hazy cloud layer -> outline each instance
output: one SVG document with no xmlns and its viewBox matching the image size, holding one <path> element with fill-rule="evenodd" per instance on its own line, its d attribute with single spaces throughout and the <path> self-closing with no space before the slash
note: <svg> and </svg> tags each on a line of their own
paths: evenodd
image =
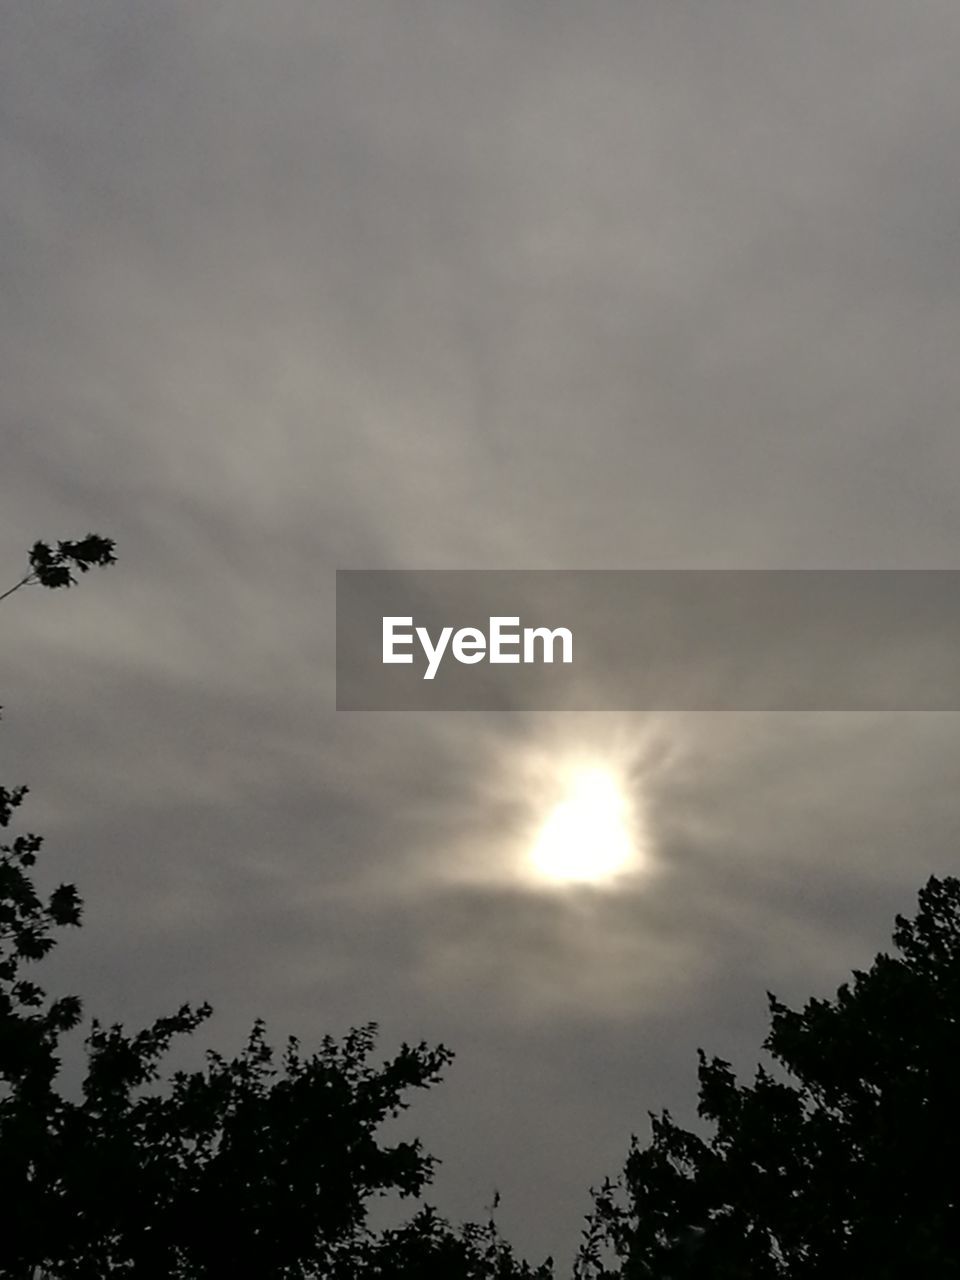
<svg viewBox="0 0 960 1280">
<path fill-rule="evenodd" d="M 32 539 L 99 531 L 117 538 L 122 564 L 69 594 L 24 593 L 2 606 L 3 777 L 32 783 L 31 825 L 49 834 L 49 875 L 76 877 L 88 899 L 88 923 L 52 964 L 102 1015 L 144 1019 L 191 995 L 217 1003 L 216 1042 L 233 1045 L 256 1013 L 305 1039 L 379 1017 L 389 1037 L 443 1036 L 460 1054 L 447 1084 L 410 1116 L 445 1163 L 435 1198 L 453 1214 L 479 1214 L 498 1185 L 505 1228 L 530 1249 L 571 1248 L 590 1182 L 615 1169 L 649 1106 L 689 1112 L 698 1042 L 749 1065 L 762 1031 L 766 987 L 792 998 L 829 988 L 886 942 L 892 917 L 930 872 L 956 869 L 958 725 L 954 716 L 336 715 L 332 709 L 335 567 L 958 567 L 960 256 L 956 5 L 943 2 L 542 4 L 392 3 L 5 3 L 0 4 L 0 374 L 3 388 L 2 565 L 11 582 Z M 612 760 L 631 777 L 647 843 L 644 867 L 616 893 L 556 893 L 523 877 L 523 856 L 559 765 L 573 756 Z"/>
</svg>

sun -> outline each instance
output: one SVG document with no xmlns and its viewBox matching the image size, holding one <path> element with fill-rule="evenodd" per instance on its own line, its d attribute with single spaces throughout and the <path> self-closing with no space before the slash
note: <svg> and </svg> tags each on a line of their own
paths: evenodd
<svg viewBox="0 0 960 1280">
<path fill-rule="evenodd" d="M 636 853 L 631 827 L 631 808 L 623 788 L 615 774 L 609 768 L 581 768 L 572 774 L 563 797 L 548 814 L 535 839 L 530 854 L 531 864 L 538 877 L 556 883 L 602 884 L 629 870 L 635 861 Z"/>
</svg>

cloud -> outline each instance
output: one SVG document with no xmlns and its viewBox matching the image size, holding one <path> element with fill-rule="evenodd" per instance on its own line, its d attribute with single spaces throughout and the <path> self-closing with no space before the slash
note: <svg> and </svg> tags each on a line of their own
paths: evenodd
<svg viewBox="0 0 960 1280">
<path fill-rule="evenodd" d="M 444 1035 L 461 1054 L 448 1086 L 411 1115 L 446 1159 L 440 1189 L 451 1212 L 480 1213 L 496 1181 L 524 1247 L 569 1248 L 588 1184 L 612 1169 L 648 1107 L 690 1102 L 696 1042 L 747 1062 L 761 1036 L 767 985 L 797 999 L 867 961 L 926 874 L 955 866 L 957 729 L 953 717 L 663 717 L 474 715 L 336 716 L 332 710 L 334 567 L 952 567 L 956 562 L 957 370 L 955 5 L 867 2 L 617 6 L 412 3 L 163 6 L 102 0 L 75 9 L 40 0 L 8 11 L 0 57 L 0 342 L 3 388 L 2 558 L 11 582 L 31 540 L 100 531 L 117 538 L 121 564 L 67 594 L 21 593 L 3 607 L 5 777 L 32 783 L 32 824 L 50 833 L 49 873 L 77 879 L 89 901 L 88 926 L 52 962 L 64 986 L 89 992 L 91 1011 L 137 1020 L 192 994 L 216 999 L 219 1043 L 231 1043 L 256 1012 L 305 1038 L 377 1015 L 391 1036 Z M 629 758 L 646 801 L 657 872 L 615 896 L 561 899 L 517 881 L 509 860 L 539 798 L 525 765 L 584 748 Z"/>
</svg>

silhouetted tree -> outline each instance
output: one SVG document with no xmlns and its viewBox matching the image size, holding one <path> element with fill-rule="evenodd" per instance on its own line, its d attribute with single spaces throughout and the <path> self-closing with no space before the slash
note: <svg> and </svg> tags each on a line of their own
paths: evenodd
<svg viewBox="0 0 960 1280">
<path fill-rule="evenodd" d="M 343 1270 L 331 1273 L 330 1280 L 352 1280 L 355 1276 L 367 1280 L 391 1280 L 408 1277 L 417 1280 L 553 1280 L 552 1260 L 534 1268 L 516 1258 L 511 1248 L 503 1241 L 492 1218 L 484 1224 L 467 1223 L 457 1233 L 427 1205 L 406 1225 L 363 1242 Z"/>
<path fill-rule="evenodd" d="M 915 919 L 897 918 L 894 939 L 898 955 L 879 954 L 867 972 L 856 971 L 832 1001 L 812 999 L 802 1011 L 792 1011 L 770 995 L 771 1029 L 765 1045 L 777 1066 L 775 1075 L 761 1067 L 751 1085 L 739 1085 L 727 1061 L 700 1056 L 699 1114 L 713 1130 L 708 1138 L 684 1131 L 665 1113 L 653 1118 L 653 1142 L 642 1150 L 634 1139 L 622 1179 L 599 1190 L 579 1268 L 581 1276 L 639 1278 L 709 1277 L 713 1280 L 834 1280 L 949 1280 L 960 1275 L 960 880 L 932 878 L 921 892 Z"/>
<path fill-rule="evenodd" d="M 204 1068 L 161 1077 L 161 1063 L 175 1036 L 192 1034 L 211 1013 L 209 1006 L 187 1006 L 135 1033 L 94 1021 L 86 1039 L 86 1070 L 80 1094 L 69 1098 L 58 1089 L 60 1043 L 82 1020 L 81 1002 L 73 996 L 50 1000 L 30 976 L 30 967 L 49 953 L 57 930 L 81 924 L 82 903 L 74 886 L 62 885 L 43 896 L 32 878 L 42 837 L 24 832 L 0 844 L 0 1275 L 17 1279 L 98 1280 L 108 1276 L 170 1280 L 252 1276 L 260 1280 L 384 1280 L 388 1277 L 446 1280 L 546 1280 L 548 1266 L 535 1271 L 516 1260 L 491 1223 L 454 1230 L 431 1209 L 423 1209 L 401 1229 L 376 1234 L 366 1225 L 369 1201 L 380 1195 L 417 1196 L 430 1181 L 435 1163 L 417 1140 L 383 1144 L 377 1136 L 383 1122 L 406 1108 L 409 1092 L 435 1084 L 452 1056 L 444 1046 L 405 1045 L 389 1060 L 374 1066 L 375 1025 L 352 1030 L 341 1043 L 327 1036 L 316 1052 L 305 1054 L 294 1038 L 276 1055 L 258 1021 L 241 1055 L 231 1059 L 208 1051 Z M 52 587 L 70 585 L 70 568 L 113 563 L 112 541 L 91 536 L 79 543 L 35 544 L 28 580 Z M 28 793 L 23 787 L 0 788 L 0 828 L 7 830 Z"/>
</svg>

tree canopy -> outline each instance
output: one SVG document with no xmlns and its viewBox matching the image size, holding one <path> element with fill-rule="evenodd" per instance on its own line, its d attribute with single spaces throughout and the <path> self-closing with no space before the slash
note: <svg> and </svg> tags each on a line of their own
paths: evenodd
<svg viewBox="0 0 960 1280">
<path fill-rule="evenodd" d="M 895 954 L 879 954 L 866 972 L 856 971 L 831 1000 L 813 999 L 797 1012 L 770 996 L 771 1028 L 765 1044 L 774 1069 L 759 1068 L 752 1083 L 740 1084 L 726 1060 L 699 1056 L 699 1114 L 709 1127 L 709 1137 L 684 1130 L 666 1112 L 653 1117 L 653 1141 L 644 1149 L 634 1140 L 621 1181 L 599 1190 L 581 1268 L 582 1276 L 640 1278 L 710 1277 L 714 1280 L 826 1280 L 833 1277 L 870 1280 L 960 1277 L 960 880 L 931 878 L 921 891 L 915 918 L 896 917 Z"/>
</svg>

